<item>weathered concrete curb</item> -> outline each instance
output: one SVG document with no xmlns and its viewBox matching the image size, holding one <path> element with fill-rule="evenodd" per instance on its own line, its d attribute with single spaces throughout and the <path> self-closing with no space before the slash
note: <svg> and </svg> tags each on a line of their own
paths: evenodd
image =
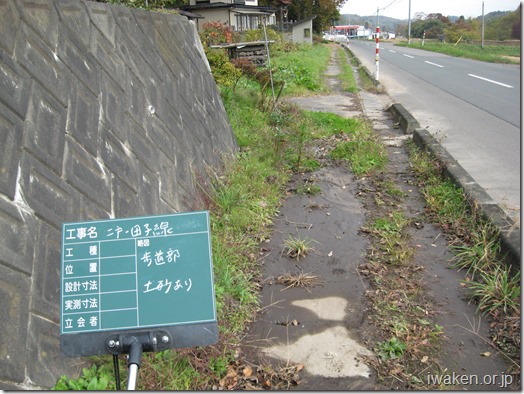
<svg viewBox="0 0 524 394">
<path fill-rule="evenodd" d="M 419 123 L 400 103 L 395 103 L 388 108 L 388 112 L 391 113 L 395 121 L 399 123 L 405 134 L 413 134 L 414 130 L 421 127 Z"/>
<path fill-rule="evenodd" d="M 365 66 L 360 61 L 349 48 L 346 44 L 341 44 L 343 48 L 350 53 L 352 57 L 356 60 L 358 67 L 362 69 L 373 83 L 377 89 L 382 90 L 382 86 L 378 80 L 375 77 L 374 73 L 373 73 Z"/>
<path fill-rule="evenodd" d="M 462 188 L 469 201 L 474 205 L 478 206 L 484 218 L 490 221 L 500 230 L 500 236 L 501 250 L 502 254 L 506 256 L 506 262 L 514 268 L 520 267 L 521 255 L 521 232 L 520 227 L 510 218 L 506 214 L 490 196 L 486 192 L 464 169 L 428 131 L 419 127 L 413 133 L 413 141 L 420 148 L 424 149 L 429 152 L 444 165 L 444 175 L 450 179 L 456 186 Z"/>
</svg>

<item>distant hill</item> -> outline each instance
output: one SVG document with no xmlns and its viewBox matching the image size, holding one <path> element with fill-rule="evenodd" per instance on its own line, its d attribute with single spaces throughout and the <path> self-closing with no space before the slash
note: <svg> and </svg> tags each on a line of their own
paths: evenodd
<svg viewBox="0 0 524 394">
<path fill-rule="evenodd" d="M 338 25 L 360 25 L 372 28 L 376 28 L 377 17 L 376 15 L 362 16 L 355 14 L 342 14 L 337 22 Z M 382 31 L 396 33 L 401 29 L 405 28 L 408 24 L 408 19 L 398 19 L 379 15 L 379 23 Z M 514 11 L 495 11 L 484 15 L 485 23 L 489 23 L 489 22 L 505 16 L 513 12 Z M 452 23 L 455 23 L 461 16 L 447 16 Z M 476 19 L 482 20 L 482 15 L 479 15 Z M 414 15 L 411 21 L 415 20 Z"/>
<path fill-rule="evenodd" d="M 354 14 L 342 14 L 337 24 L 340 25 L 360 25 L 372 28 L 376 27 L 377 15 L 361 16 Z M 403 20 L 379 15 L 379 24 L 382 31 L 392 32 L 396 32 L 399 26 L 407 26 L 408 22 L 408 19 Z"/>
<path fill-rule="evenodd" d="M 490 21 L 498 18 L 503 17 L 511 13 L 513 11 L 494 11 L 484 15 L 485 22 L 489 22 Z M 481 20 L 482 18 L 482 16 L 475 18 Z"/>
</svg>

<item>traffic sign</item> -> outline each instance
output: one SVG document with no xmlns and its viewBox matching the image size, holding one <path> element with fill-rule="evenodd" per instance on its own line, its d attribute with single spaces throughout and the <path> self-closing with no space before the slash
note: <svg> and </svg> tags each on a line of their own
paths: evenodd
<svg viewBox="0 0 524 394">
<path fill-rule="evenodd" d="M 62 352 L 71 356 L 108 353 L 107 338 L 117 338 L 113 334 L 143 331 L 160 332 L 160 337 L 170 337 L 168 347 L 183 347 L 212 344 L 217 341 L 217 329 L 209 219 L 208 211 L 193 212 L 155 216 L 105 220 L 62 224 L 61 280 L 61 305 L 60 328 Z"/>
</svg>

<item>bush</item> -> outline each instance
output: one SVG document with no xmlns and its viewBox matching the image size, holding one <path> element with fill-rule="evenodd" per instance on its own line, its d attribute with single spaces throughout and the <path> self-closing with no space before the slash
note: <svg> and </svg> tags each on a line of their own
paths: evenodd
<svg viewBox="0 0 524 394">
<path fill-rule="evenodd" d="M 246 31 L 243 35 L 243 41 L 265 41 L 264 29 L 255 29 Z M 282 41 L 281 35 L 277 32 L 271 29 L 266 29 L 266 33 L 268 41 L 273 41 L 278 44 Z"/>
<path fill-rule="evenodd" d="M 242 75 L 242 71 L 234 66 L 230 61 L 228 56 L 224 49 L 209 49 L 205 52 L 211 67 L 213 76 L 217 84 L 227 87 L 231 87 L 235 85 L 238 80 Z"/>
<path fill-rule="evenodd" d="M 231 29 L 223 24 L 219 22 L 207 22 L 203 24 L 203 31 L 200 33 L 201 41 L 209 46 L 210 45 L 227 44 L 232 43 L 236 39 L 235 35 Z"/>
</svg>

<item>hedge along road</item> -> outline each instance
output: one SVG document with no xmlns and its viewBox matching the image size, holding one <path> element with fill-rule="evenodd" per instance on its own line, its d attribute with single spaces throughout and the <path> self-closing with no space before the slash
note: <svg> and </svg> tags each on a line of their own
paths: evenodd
<svg viewBox="0 0 524 394">
<path fill-rule="evenodd" d="M 518 65 L 495 64 L 453 57 L 432 52 L 395 46 L 390 43 L 380 43 L 380 81 L 395 102 L 400 102 L 418 121 L 422 128 L 428 129 L 475 180 L 514 221 L 520 223 L 520 166 L 521 162 L 520 135 L 520 69 Z M 375 71 L 375 42 L 352 40 L 347 45 L 355 56 L 371 71 Z"/>
</svg>

